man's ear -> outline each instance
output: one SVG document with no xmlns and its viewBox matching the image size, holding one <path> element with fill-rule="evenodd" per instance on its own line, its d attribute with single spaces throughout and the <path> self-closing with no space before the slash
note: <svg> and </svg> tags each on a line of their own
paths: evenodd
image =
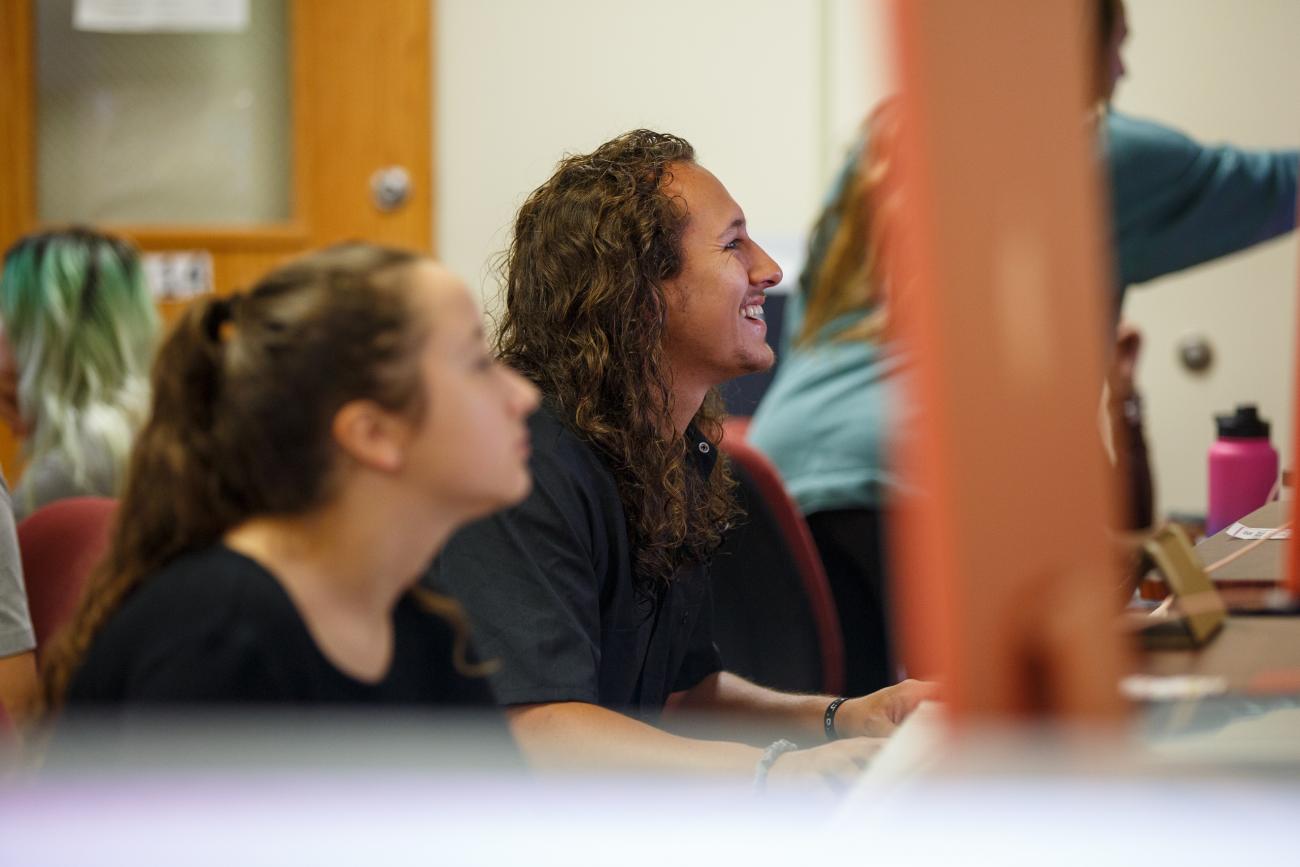
<svg viewBox="0 0 1300 867">
<path fill-rule="evenodd" d="M 334 440 L 343 451 L 359 464 L 383 472 L 397 472 L 404 466 L 409 430 L 407 421 L 370 400 L 354 400 L 344 405 L 334 416 L 331 429 Z"/>
</svg>

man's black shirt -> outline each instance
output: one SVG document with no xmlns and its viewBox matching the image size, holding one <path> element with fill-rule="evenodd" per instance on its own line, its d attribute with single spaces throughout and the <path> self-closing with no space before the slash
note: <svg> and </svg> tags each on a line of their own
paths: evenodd
<svg viewBox="0 0 1300 867">
<path fill-rule="evenodd" d="M 712 636 L 712 598 L 706 565 L 682 569 L 666 587 L 653 594 L 638 589 L 633 579 L 633 562 L 626 517 L 614 478 L 597 453 L 545 406 L 531 417 L 533 490 L 523 504 L 468 526 L 451 539 L 425 579 L 432 587 L 456 598 L 467 609 L 480 657 L 500 663 L 491 685 L 502 705 L 571 701 L 593 703 L 644 718 L 657 717 L 670 693 L 690 688 L 722 667 Z M 695 469 L 707 476 L 716 464 L 716 449 L 693 430 L 686 432 L 688 456 Z"/>
</svg>

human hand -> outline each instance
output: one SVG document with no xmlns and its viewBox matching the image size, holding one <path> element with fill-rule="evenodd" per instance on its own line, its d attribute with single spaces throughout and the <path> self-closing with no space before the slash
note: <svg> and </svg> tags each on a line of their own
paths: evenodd
<svg viewBox="0 0 1300 867">
<path fill-rule="evenodd" d="M 838 709 L 835 720 L 836 731 L 843 737 L 861 736 L 876 737 L 887 737 L 922 701 L 937 698 L 938 685 L 930 682 L 909 679 L 865 696 L 847 701 Z"/>
<path fill-rule="evenodd" d="M 856 737 L 833 742 L 816 747 L 784 753 L 775 760 L 767 775 L 767 787 L 780 787 L 786 790 L 799 789 L 824 792 L 840 793 L 847 789 L 861 774 L 869 762 L 885 743 L 884 739 L 862 738 Z"/>
</svg>

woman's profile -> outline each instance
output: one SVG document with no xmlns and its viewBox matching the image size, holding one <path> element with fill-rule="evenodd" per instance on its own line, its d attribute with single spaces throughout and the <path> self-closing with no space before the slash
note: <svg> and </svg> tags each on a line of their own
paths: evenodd
<svg viewBox="0 0 1300 867">
<path fill-rule="evenodd" d="M 245 294 L 195 302 L 164 342 L 154 369 L 152 411 L 136 441 L 109 553 L 70 625 L 49 652 L 44 671 L 48 711 L 130 705 L 491 704 L 485 680 L 469 671 L 463 630 L 453 602 L 415 588 L 417 579 L 447 537 L 461 524 L 521 500 L 530 488 L 526 418 L 537 405 L 536 389 L 492 358 L 485 345 L 479 312 L 463 283 L 435 263 L 408 251 L 352 243 L 316 252 L 276 270 Z"/>
</svg>

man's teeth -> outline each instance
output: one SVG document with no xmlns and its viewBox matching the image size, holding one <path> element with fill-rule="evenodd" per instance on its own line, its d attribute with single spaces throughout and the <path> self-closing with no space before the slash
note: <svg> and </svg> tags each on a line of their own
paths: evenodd
<svg viewBox="0 0 1300 867">
<path fill-rule="evenodd" d="M 764 321 L 764 313 L 761 305 L 749 305 L 741 308 L 741 314 L 746 318 L 754 319 L 760 321 Z"/>
</svg>

